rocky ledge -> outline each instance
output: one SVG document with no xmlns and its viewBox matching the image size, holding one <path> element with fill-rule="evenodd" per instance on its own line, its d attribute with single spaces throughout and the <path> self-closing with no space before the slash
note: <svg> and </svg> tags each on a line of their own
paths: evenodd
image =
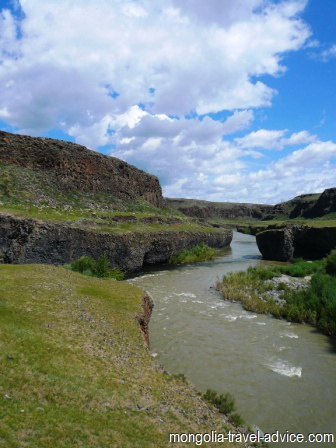
<svg viewBox="0 0 336 448">
<path fill-rule="evenodd" d="M 48 138 L 33 137 L 8 133 L 0 130 L 0 163 L 36 170 L 44 175 L 46 180 L 54 189 L 69 192 L 88 192 L 96 194 L 102 193 L 112 195 L 122 200 L 131 201 L 138 199 L 143 199 L 158 208 L 162 208 L 163 204 L 162 190 L 157 177 L 149 174 L 119 159 L 101 154 L 74 143 Z"/>
<path fill-rule="evenodd" d="M 215 248 L 219 248 L 229 245 L 232 239 L 232 230 L 218 229 L 211 232 L 201 231 L 189 231 L 179 230 L 173 227 L 169 230 L 160 230 L 153 232 L 138 232 L 118 234 L 78 228 L 63 224 L 59 224 L 33 219 L 26 219 L 0 213 L 0 263 L 13 263 L 17 264 L 30 263 L 38 263 L 60 265 L 71 262 L 83 255 L 88 255 L 97 259 L 102 253 L 106 253 L 112 267 L 118 267 L 125 272 L 129 273 L 139 270 L 145 265 L 153 265 L 167 262 L 171 256 L 176 254 L 181 250 L 193 247 L 203 241 L 208 245 Z"/>
<path fill-rule="evenodd" d="M 293 258 L 301 257 L 307 259 L 320 259 L 326 256 L 331 250 L 336 248 L 336 227 L 315 227 L 294 225 L 292 226 L 286 226 L 277 229 L 273 228 L 269 228 L 256 234 L 256 240 L 259 250 L 264 258 L 268 260 L 283 261 L 288 261 Z"/>
</svg>

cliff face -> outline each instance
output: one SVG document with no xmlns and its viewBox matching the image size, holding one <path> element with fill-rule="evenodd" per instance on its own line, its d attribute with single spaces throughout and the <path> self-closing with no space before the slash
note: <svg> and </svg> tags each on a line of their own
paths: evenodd
<svg viewBox="0 0 336 448">
<path fill-rule="evenodd" d="M 209 246 L 219 248 L 230 244 L 232 237 L 232 230 L 223 230 L 214 232 L 190 231 L 158 231 L 154 233 L 139 232 L 118 234 L 98 232 L 82 229 L 61 224 L 50 223 L 33 219 L 22 219 L 9 215 L 0 214 L 0 263 L 41 263 L 58 265 L 71 262 L 83 255 L 89 255 L 97 259 L 101 254 L 105 252 L 110 262 L 112 267 L 118 267 L 128 273 L 141 269 L 145 265 L 152 265 L 167 262 L 171 256 L 184 249 L 193 247 L 203 241 Z"/>
<path fill-rule="evenodd" d="M 83 146 L 68 142 L 46 138 L 36 138 L 8 133 L 0 130 L 0 162 L 25 168 L 37 169 L 47 174 L 48 179 L 59 189 L 65 191 L 78 191 L 98 193 L 109 193 L 120 199 L 130 201 L 140 198 L 159 208 L 163 207 L 162 191 L 157 177 L 144 172 L 116 158 L 106 156 L 88 149 Z"/>
<path fill-rule="evenodd" d="M 226 219 L 245 218 L 249 218 L 265 220 L 280 219 L 292 219 L 300 217 L 305 218 L 317 218 L 336 211 L 336 188 L 326 189 L 322 194 L 304 194 L 296 197 L 291 200 L 274 205 L 220 202 L 212 202 L 199 200 L 164 198 L 164 203 L 168 206 L 181 212 L 186 215 L 201 218 L 222 218 Z"/>
<path fill-rule="evenodd" d="M 229 219 L 249 217 L 250 218 L 260 219 L 264 216 L 268 214 L 273 210 L 273 206 L 264 204 L 231 203 L 227 202 L 212 202 L 200 200 L 178 199 L 164 198 L 164 204 L 189 216 L 203 218 L 220 218 Z"/>
<path fill-rule="evenodd" d="M 307 209 L 303 214 L 304 217 L 309 218 L 314 218 L 323 216 L 331 213 L 336 212 L 336 188 L 331 188 L 325 190 L 319 197 L 317 201 L 313 204 L 311 208 Z"/>
<path fill-rule="evenodd" d="M 332 249 L 336 248 L 336 227 L 324 227 L 294 226 L 278 229 L 268 229 L 256 234 L 256 240 L 258 247 L 264 259 L 279 261 L 288 261 L 292 258 L 302 257 L 308 259 L 320 259 L 326 256 Z"/>
</svg>

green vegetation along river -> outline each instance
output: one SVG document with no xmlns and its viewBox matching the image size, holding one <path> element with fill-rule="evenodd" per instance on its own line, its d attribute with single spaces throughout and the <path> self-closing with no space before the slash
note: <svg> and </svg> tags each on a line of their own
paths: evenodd
<svg viewBox="0 0 336 448">
<path fill-rule="evenodd" d="M 253 424 L 265 432 L 284 431 L 307 433 L 336 433 L 335 405 L 336 401 L 336 342 L 308 325 L 300 325 L 245 311 L 240 304 L 224 301 L 214 287 L 217 278 L 230 271 L 244 270 L 249 266 L 271 263 L 262 261 L 255 242 L 255 237 L 235 232 L 231 247 L 222 250 L 213 262 L 175 267 L 165 266 L 143 272 L 129 281 L 152 294 L 155 305 L 150 325 L 150 338 L 152 354 L 165 369 L 172 373 L 183 373 L 202 391 L 210 387 L 220 392 L 229 391 L 234 394 L 239 412 L 249 424 Z M 326 443 L 318 446 L 332 446 Z"/>
</svg>

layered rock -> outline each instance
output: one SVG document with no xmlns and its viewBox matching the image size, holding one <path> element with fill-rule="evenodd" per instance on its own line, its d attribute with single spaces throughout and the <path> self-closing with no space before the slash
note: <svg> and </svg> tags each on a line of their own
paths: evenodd
<svg viewBox="0 0 336 448">
<path fill-rule="evenodd" d="M 140 232 L 117 234 L 77 228 L 69 225 L 50 223 L 33 219 L 22 219 L 9 215 L 0 214 L 0 263 L 39 263 L 59 265 L 73 261 L 83 255 L 89 255 L 97 259 L 102 253 L 106 253 L 112 267 L 118 267 L 128 273 L 141 269 L 145 265 L 152 265 L 167 262 L 171 256 L 176 254 L 181 250 L 192 247 L 203 241 L 211 247 L 220 248 L 230 244 L 232 237 L 232 231 L 222 229 L 211 232 L 201 231 L 163 230 L 155 232 Z"/>
<path fill-rule="evenodd" d="M 270 260 L 281 261 L 287 261 L 293 258 L 301 257 L 307 259 L 320 259 L 326 256 L 331 250 L 336 248 L 336 227 L 321 227 L 295 226 L 286 226 L 280 229 L 267 229 L 256 234 L 256 241 L 263 258 Z"/>
<path fill-rule="evenodd" d="M 268 214 L 273 210 L 273 206 L 265 204 L 232 203 L 228 202 L 214 202 L 199 200 L 163 198 L 165 205 L 179 211 L 188 216 L 200 218 L 217 218 L 232 219 L 249 217 L 247 218 L 259 219 Z"/>
<path fill-rule="evenodd" d="M 123 200 L 132 201 L 140 198 L 159 208 L 163 206 L 162 190 L 157 177 L 149 174 L 117 158 L 106 156 L 77 144 L 48 138 L 37 138 L 9 133 L 0 131 L 0 163 L 5 163 L 26 168 L 38 169 L 47 174 L 47 179 L 51 181 L 56 188 L 66 191 L 77 191 L 97 193 L 107 193 Z"/>
</svg>

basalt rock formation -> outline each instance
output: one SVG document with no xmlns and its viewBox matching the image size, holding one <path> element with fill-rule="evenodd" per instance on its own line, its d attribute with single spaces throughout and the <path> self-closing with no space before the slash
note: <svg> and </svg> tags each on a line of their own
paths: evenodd
<svg viewBox="0 0 336 448">
<path fill-rule="evenodd" d="M 103 155 L 78 144 L 47 138 L 38 138 L 8 133 L 0 130 L 0 163 L 35 169 L 43 171 L 56 188 L 65 191 L 76 191 L 111 194 L 118 198 L 129 201 L 141 198 L 160 209 L 163 205 L 162 191 L 157 177 L 149 174 L 119 159 Z"/>
<path fill-rule="evenodd" d="M 33 219 L 24 219 L 10 215 L 0 214 L 0 263 L 15 263 L 19 264 L 32 263 L 52 264 L 59 265 L 71 262 L 83 255 L 89 255 L 96 259 L 104 252 L 113 267 L 118 267 L 128 274 L 140 269 L 145 265 L 152 265 L 167 262 L 171 256 L 176 254 L 181 250 L 193 247 L 203 241 L 211 247 L 219 248 L 230 244 L 232 237 L 232 230 L 223 230 L 211 232 L 202 231 L 162 230 L 155 232 L 137 232 L 116 234 L 85 229 L 69 225 L 54 223 Z"/>
<path fill-rule="evenodd" d="M 326 256 L 331 250 L 336 248 L 336 227 L 314 227 L 294 225 L 292 226 L 285 226 L 279 229 L 273 228 L 267 229 L 256 234 L 256 241 L 263 258 L 270 260 L 281 261 L 288 261 L 293 258 L 301 257 L 307 259 L 320 259 Z"/>
<path fill-rule="evenodd" d="M 242 203 L 220 202 L 213 202 L 190 199 L 182 199 L 164 198 L 164 204 L 186 215 L 201 218 L 220 218 L 225 219 L 248 218 L 264 220 L 283 219 L 306 218 L 310 219 L 324 216 L 330 213 L 336 212 L 336 188 L 326 189 L 322 194 L 302 194 L 290 200 L 275 205 Z"/>
<path fill-rule="evenodd" d="M 232 203 L 228 202 L 212 202 L 200 200 L 163 198 L 165 205 L 179 211 L 188 216 L 200 218 L 222 218 L 227 219 L 242 218 L 246 217 L 250 218 L 259 219 L 269 214 L 273 210 L 273 206 L 265 204 Z"/>
</svg>

